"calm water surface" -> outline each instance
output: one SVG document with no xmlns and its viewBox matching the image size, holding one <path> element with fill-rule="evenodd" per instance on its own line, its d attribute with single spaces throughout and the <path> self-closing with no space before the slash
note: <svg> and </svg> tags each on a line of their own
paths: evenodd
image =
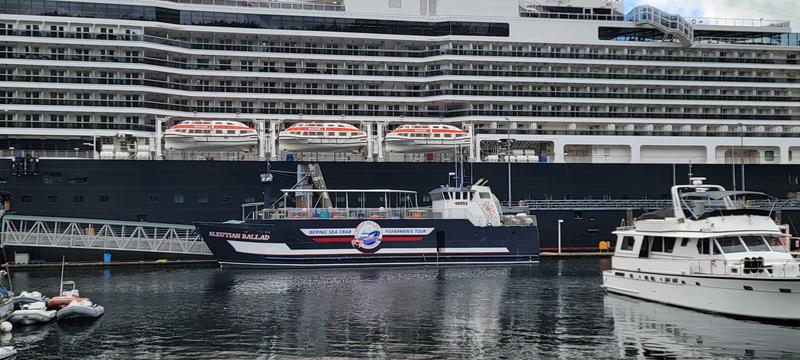
<svg viewBox="0 0 800 360">
<path fill-rule="evenodd" d="M 783 358 L 800 358 L 800 328 L 775 326 L 713 316 L 605 294 L 600 287 L 602 270 L 609 266 L 608 260 L 547 261 L 531 266 L 256 271 L 221 269 L 80 269 L 67 269 L 67 278 L 76 280 L 81 293 L 107 308 L 103 318 L 89 325 L 56 324 L 14 329 L 13 337 L 0 339 L 17 347 L 23 359 L 196 359 L 305 358 L 309 357 L 413 359 L 463 358 Z M 38 289 L 51 295 L 58 292 L 58 270 L 15 273 L 15 290 Z"/>
</svg>

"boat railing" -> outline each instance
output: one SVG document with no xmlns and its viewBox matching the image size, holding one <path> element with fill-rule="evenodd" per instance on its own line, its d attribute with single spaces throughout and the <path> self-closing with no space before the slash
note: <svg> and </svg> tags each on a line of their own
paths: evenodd
<svg viewBox="0 0 800 360">
<path fill-rule="evenodd" d="M 438 219 L 442 218 L 441 213 L 431 211 L 430 209 L 408 208 L 387 209 L 383 208 L 281 208 L 279 209 L 271 209 L 261 210 L 256 213 L 257 219 L 281 219 L 302 220 L 306 219 L 311 220 L 338 220 L 357 219 L 361 220 L 376 219 Z"/>
<path fill-rule="evenodd" d="M 716 275 L 720 275 L 744 278 L 763 278 L 800 276 L 800 265 L 796 260 L 792 259 L 777 262 L 766 260 L 766 264 L 748 266 L 748 262 L 741 260 L 707 259 L 692 261 L 690 271 L 693 274 Z M 753 257 L 758 259 L 758 256 Z"/>
</svg>

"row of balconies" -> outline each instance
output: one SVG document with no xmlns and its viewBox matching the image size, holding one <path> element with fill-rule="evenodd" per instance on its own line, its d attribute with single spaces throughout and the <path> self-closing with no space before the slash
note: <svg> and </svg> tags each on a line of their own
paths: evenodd
<svg viewBox="0 0 800 360">
<path fill-rule="evenodd" d="M 670 108 L 658 107 L 649 108 L 641 107 L 636 110 L 620 111 L 603 111 L 595 106 L 568 106 L 556 105 L 546 106 L 554 110 L 533 109 L 516 109 L 512 106 L 500 106 L 496 104 L 473 104 L 471 109 L 462 106 L 457 109 L 442 109 L 438 106 L 431 105 L 427 106 L 409 105 L 404 110 L 400 105 L 358 104 L 327 103 L 307 103 L 302 105 L 295 102 L 275 103 L 261 103 L 253 101 L 242 102 L 243 106 L 229 101 L 217 106 L 212 105 L 210 100 L 196 100 L 203 105 L 191 105 L 187 103 L 170 103 L 161 99 L 136 101 L 116 100 L 77 100 L 28 98 L 24 99 L 0 98 L 0 108 L 12 105 L 61 106 L 70 106 L 85 107 L 87 112 L 107 111 L 106 108 L 146 108 L 145 113 L 152 114 L 160 110 L 196 113 L 286 115 L 300 116 L 305 115 L 332 116 L 336 117 L 347 116 L 442 118 L 477 116 L 512 117 L 547 117 L 592 118 L 710 120 L 742 121 L 761 120 L 765 121 L 800 120 L 800 115 L 794 114 L 788 109 L 765 108 L 747 113 L 736 113 L 731 109 L 714 108 L 696 109 L 692 112 L 674 111 Z M 530 108 L 540 108 L 534 105 Z"/>
<path fill-rule="evenodd" d="M 80 78 L 60 77 L 37 77 L 0 75 L 0 81 L 31 82 L 43 87 L 53 83 L 62 84 L 125 85 L 153 87 L 150 91 L 156 92 L 160 89 L 165 89 L 198 92 L 197 96 L 207 96 L 202 93 L 228 93 L 233 97 L 240 98 L 236 95 L 257 94 L 328 96 L 362 96 L 388 98 L 405 97 L 416 98 L 448 96 L 497 97 L 543 97 L 589 99 L 679 100 L 714 101 L 741 101 L 800 102 L 800 97 L 791 95 L 785 91 L 763 90 L 749 91 L 758 95 L 747 95 L 695 93 L 673 94 L 661 92 L 648 92 L 644 89 L 627 89 L 623 92 L 615 92 L 596 89 L 577 89 L 573 91 L 521 90 L 463 89 L 446 88 L 442 89 L 363 89 L 364 85 L 352 85 L 360 89 L 354 89 L 334 84 L 305 84 L 276 87 L 272 84 L 248 84 L 251 86 L 218 85 L 195 85 L 173 82 L 139 79 Z M 46 92 L 29 89 L 19 89 L 13 97 L 41 98 L 46 97 L 62 99 L 68 97 L 63 90 Z M 87 90 L 77 87 L 71 92 L 82 92 Z M 454 84 L 444 84 L 444 86 L 457 86 Z M 103 94 L 114 97 L 113 93 Z M 14 89 L 6 88 L 9 92 Z"/>
<path fill-rule="evenodd" d="M 277 40 L 276 36 L 266 37 L 249 36 L 245 39 L 237 38 L 224 39 L 228 34 L 215 34 L 205 37 L 189 37 L 184 33 L 164 33 L 159 36 L 142 35 L 138 29 L 133 33 L 110 33 L 31 30 L 0 28 L 0 35 L 12 36 L 125 41 L 143 41 L 186 49 L 272 53 L 290 53 L 347 56 L 422 58 L 446 55 L 530 58 L 553 58 L 601 60 L 746 63 L 782 64 L 798 62 L 795 56 L 771 49 L 761 51 L 749 50 L 740 50 L 720 51 L 708 49 L 704 50 L 644 49 L 640 47 L 604 47 L 600 48 L 580 47 L 561 47 L 542 44 L 492 44 L 472 42 L 447 42 L 435 41 L 419 43 L 419 41 L 397 42 L 362 40 L 358 45 L 348 44 L 343 40 L 341 46 L 309 42 L 307 38 L 284 36 Z M 386 43 L 395 44 L 395 48 L 385 48 Z M 119 44 L 127 49 L 131 44 Z"/>
<path fill-rule="evenodd" d="M 539 83 L 515 84 L 488 82 L 443 82 L 420 84 L 412 84 L 349 82 L 323 83 L 318 82 L 260 81 L 219 78 L 212 80 L 205 78 L 195 80 L 190 77 L 169 76 L 169 81 L 159 78 L 159 73 L 151 74 L 126 72 L 49 70 L 50 76 L 38 75 L 48 70 L 9 68 L 0 68 L 0 81 L 105 85 L 134 85 L 200 92 L 256 93 L 367 96 L 401 96 L 410 97 L 437 96 L 447 94 L 489 94 L 489 96 L 540 96 L 516 94 L 592 94 L 592 97 L 633 98 L 655 98 L 662 99 L 703 97 L 703 100 L 746 99 L 754 101 L 768 100 L 773 101 L 793 101 L 793 91 L 784 89 L 764 88 L 726 88 L 686 87 L 582 86 L 543 86 Z M 558 97 L 573 95 L 547 95 Z"/>
<path fill-rule="evenodd" d="M 667 81 L 711 81 L 773 83 L 793 83 L 798 82 L 797 74 L 788 72 L 742 70 L 742 72 L 730 71 L 728 76 L 719 76 L 720 71 L 708 71 L 708 74 L 698 75 L 666 75 L 649 73 L 600 73 L 572 71 L 569 67 L 551 71 L 513 71 L 491 70 L 447 69 L 409 71 L 380 68 L 370 69 L 336 69 L 330 68 L 268 65 L 264 66 L 246 65 L 190 63 L 186 62 L 144 57 L 75 55 L 59 55 L 4 51 L 0 50 L 0 59 L 41 60 L 74 61 L 87 62 L 86 66 L 96 68 L 95 62 L 130 63 L 153 65 L 179 69 L 219 71 L 221 77 L 226 72 L 280 73 L 287 74 L 402 77 L 418 78 L 423 77 L 454 76 L 495 77 L 517 78 L 528 77 L 583 79 L 605 79 Z M 31 69 L 20 69 L 31 73 Z M 749 74 L 743 77 L 735 74 Z M 40 69 L 41 65 L 32 70 Z M 35 66 L 34 62 L 28 66 Z"/>
</svg>

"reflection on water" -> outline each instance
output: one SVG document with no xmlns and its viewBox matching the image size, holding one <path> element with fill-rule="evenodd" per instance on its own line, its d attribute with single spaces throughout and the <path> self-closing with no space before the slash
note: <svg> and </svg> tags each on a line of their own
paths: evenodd
<svg viewBox="0 0 800 360">
<path fill-rule="evenodd" d="M 68 270 L 68 278 L 76 279 L 82 294 L 105 306 L 107 314 L 94 324 L 71 326 L 56 324 L 14 331 L 13 342 L 24 356 L 34 358 L 175 358 L 179 359 L 248 358 L 271 355 L 282 357 L 441 358 L 483 357 L 488 358 L 605 358 L 659 356 L 673 353 L 676 357 L 697 356 L 800 356 L 792 338 L 799 339 L 796 330 L 725 319 L 626 299 L 607 296 L 600 287 L 602 269 L 609 267 L 606 260 L 573 260 L 526 266 L 262 271 L 205 269 L 127 270 Z M 15 284 L 18 290 L 36 288 L 53 295 L 58 289 L 58 272 L 16 273 Z M 747 346 L 740 340 L 748 334 L 759 346 Z M 711 331 L 719 327 L 732 330 L 729 334 Z"/>
<path fill-rule="evenodd" d="M 800 357 L 800 328 L 766 324 L 723 317 L 681 309 L 659 304 L 641 301 L 615 295 L 607 295 L 605 300 L 606 310 L 614 319 L 614 333 L 621 351 L 621 355 L 628 356 L 640 355 L 654 357 L 688 358 L 715 357 L 756 358 L 773 358 L 784 359 Z"/>
</svg>

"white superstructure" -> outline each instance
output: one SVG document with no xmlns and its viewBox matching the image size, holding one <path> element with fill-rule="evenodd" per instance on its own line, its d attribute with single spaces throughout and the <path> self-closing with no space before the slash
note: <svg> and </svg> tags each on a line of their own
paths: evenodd
<svg viewBox="0 0 800 360">
<path fill-rule="evenodd" d="M 798 54 L 800 39 L 787 22 L 766 20 L 685 18 L 644 5 L 626 11 L 621 0 L 320 0 L 316 1 L 236 0 L 22 0 L 4 3 L 0 13 L 0 155 L 24 152 L 56 156 L 90 151 L 149 148 L 150 159 L 169 158 L 162 131 L 183 120 L 216 119 L 243 122 L 258 130 L 258 159 L 280 159 L 283 155 L 278 133 L 299 122 L 337 122 L 358 126 L 368 137 L 357 161 L 391 161 L 401 159 L 387 150 L 386 135 L 404 124 L 448 124 L 468 132 L 471 140 L 465 151 L 473 161 L 498 161 L 510 150 L 529 150 L 544 161 L 591 163 L 800 163 L 800 93 Z M 513 149 L 497 147 L 498 139 L 514 138 Z"/>
<path fill-rule="evenodd" d="M 610 292 L 692 309 L 735 316 L 792 321 L 800 321 L 800 309 L 796 306 L 800 297 L 800 265 L 787 250 L 788 238 L 771 217 L 772 210 L 755 208 L 769 203 L 764 194 L 739 191 L 726 191 L 720 186 L 703 184 L 703 178 L 693 178 L 691 185 L 673 187 L 671 191 L 673 207 L 643 215 L 636 220 L 633 226 L 620 228 L 615 233 L 618 237 L 611 270 L 603 271 L 603 286 Z"/>
</svg>

